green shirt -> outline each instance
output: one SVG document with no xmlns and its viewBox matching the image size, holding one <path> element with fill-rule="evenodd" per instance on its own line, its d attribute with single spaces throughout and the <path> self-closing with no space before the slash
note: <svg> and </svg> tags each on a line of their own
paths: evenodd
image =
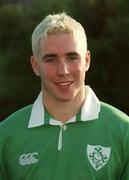
<svg viewBox="0 0 129 180">
<path fill-rule="evenodd" d="M 110 106 L 102 103 L 99 120 L 84 122 L 79 121 L 75 123 L 69 123 L 62 128 L 62 136 L 63 142 L 61 151 L 57 150 L 58 139 L 61 127 L 60 126 L 46 125 L 34 128 L 27 128 L 27 125 L 31 109 L 31 105 L 17 112 L 2 123 L 0 133 L 0 179 L 3 180 L 9 179 L 10 180 L 49 180 L 96 180 L 94 179 L 103 180 L 129 180 L 129 118 L 124 114 Z"/>
<path fill-rule="evenodd" d="M 74 122 L 69 122 L 63 125 L 53 125 L 49 122 L 51 118 L 48 112 L 45 111 L 44 116 L 44 124 L 36 127 L 27 128 L 31 114 L 32 106 L 28 106 L 16 112 L 1 123 L 0 128 L 0 180 L 129 180 L 129 117 L 117 109 L 107 104 L 101 102 L 101 108 L 98 118 L 87 121 L 81 121 L 81 112 L 78 113 Z"/>
</svg>

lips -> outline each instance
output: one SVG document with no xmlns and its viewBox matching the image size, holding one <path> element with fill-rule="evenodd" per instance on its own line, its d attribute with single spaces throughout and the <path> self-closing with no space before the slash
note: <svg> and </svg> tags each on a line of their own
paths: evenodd
<svg viewBox="0 0 129 180">
<path fill-rule="evenodd" d="M 65 82 L 61 81 L 63 82 L 56 82 L 55 84 L 58 86 L 62 87 L 66 87 L 70 86 L 73 82 L 74 81 L 63 81 Z"/>
</svg>

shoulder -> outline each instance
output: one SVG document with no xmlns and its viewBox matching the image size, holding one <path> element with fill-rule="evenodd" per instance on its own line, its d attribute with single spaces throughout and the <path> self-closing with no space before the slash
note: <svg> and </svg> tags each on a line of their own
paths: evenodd
<svg viewBox="0 0 129 180">
<path fill-rule="evenodd" d="M 18 110 L 9 116 L 4 120 L 0 123 L 0 128 L 3 127 L 9 127 L 11 124 L 11 126 L 14 125 L 14 126 L 18 124 L 20 126 L 21 124 L 26 122 L 27 123 L 30 117 L 32 106 L 33 105 L 29 105 L 27 106 L 26 106 Z"/>
<path fill-rule="evenodd" d="M 110 138 L 111 136 L 113 140 L 114 138 L 114 141 L 122 144 L 124 143 L 128 145 L 128 150 L 129 148 L 129 116 L 120 110 L 115 107 L 105 103 L 101 102 L 101 109 L 99 118 L 101 126 L 107 134 L 110 134 Z"/>
<path fill-rule="evenodd" d="M 129 116 L 120 110 L 113 106 L 103 102 L 101 102 L 101 107 L 100 116 L 103 117 L 113 120 L 119 120 L 123 122 L 127 122 L 129 125 Z"/>
</svg>

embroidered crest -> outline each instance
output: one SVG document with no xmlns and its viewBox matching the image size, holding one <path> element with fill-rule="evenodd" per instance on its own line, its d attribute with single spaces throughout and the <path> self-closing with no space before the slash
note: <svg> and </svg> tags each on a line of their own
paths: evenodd
<svg viewBox="0 0 129 180">
<path fill-rule="evenodd" d="M 100 145 L 95 146 L 93 145 L 88 145 L 87 148 L 87 152 L 88 158 L 91 164 L 96 171 L 97 171 L 104 167 L 108 161 L 110 156 L 111 150 L 111 148 L 109 147 L 104 147 Z"/>
</svg>

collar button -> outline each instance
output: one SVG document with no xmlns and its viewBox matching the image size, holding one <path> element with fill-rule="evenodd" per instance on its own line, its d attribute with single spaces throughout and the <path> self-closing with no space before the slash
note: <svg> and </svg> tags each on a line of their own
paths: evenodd
<svg viewBox="0 0 129 180">
<path fill-rule="evenodd" d="M 65 124 L 63 127 L 64 132 L 65 131 L 67 130 L 67 126 Z"/>
</svg>

